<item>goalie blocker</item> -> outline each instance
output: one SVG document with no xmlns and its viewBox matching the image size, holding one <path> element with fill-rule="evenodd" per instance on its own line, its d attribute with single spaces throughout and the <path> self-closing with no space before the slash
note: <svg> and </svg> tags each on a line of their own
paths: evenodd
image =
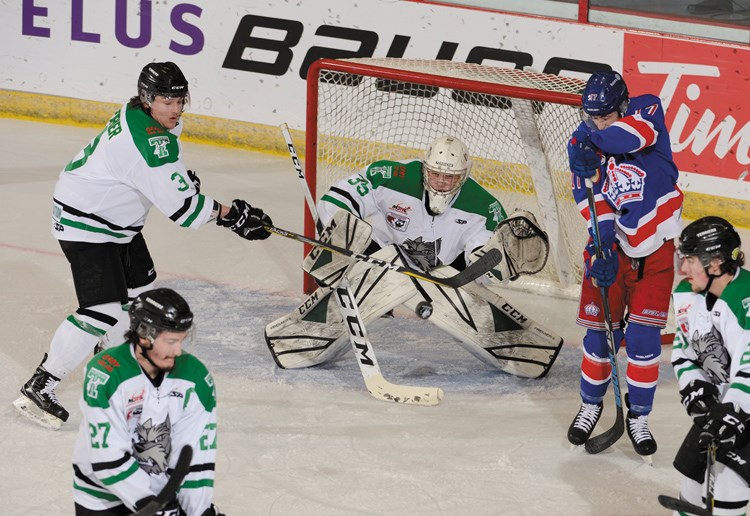
<svg viewBox="0 0 750 516">
<path fill-rule="evenodd" d="M 525 315 L 502 296 L 503 282 L 514 279 L 523 274 L 534 274 L 543 268 L 547 258 L 548 246 L 546 235 L 538 226 L 532 214 L 525 212 L 516 212 L 499 225 L 486 245 L 471 255 L 477 258 L 492 249 L 500 249 L 503 258 L 498 265 L 479 280 L 455 289 L 419 280 L 365 263 L 356 263 L 347 275 L 365 324 L 369 325 L 397 306 L 403 305 L 425 317 L 425 306 L 432 307 L 427 319 L 456 339 L 461 346 L 483 362 L 498 369 L 518 376 L 536 378 L 545 376 L 556 359 L 563 342 L 562 338 Z M 349 263 L 348 258 L 318 249 L 312 251 L 304 261 L 303 268 L 325 285 L 314 292 L 293 312 L 270 323 L 265 330 L 266 342 L 277 365 L 282 368 L 304 368 L 336 360 L 349 350 L 348 335 L 332 291 Z M 320 239 L 361 253 L 369 245 L 371 229 L 367 223 L 342 210 L 337 214 Z M 406 264 L 395 247 L 390 245 L 372 255 L 393 264 Z M 450 266 L 443 266 L 430 272 L 436 276 L 450 277 L 458 272 Z"/>
</svg>

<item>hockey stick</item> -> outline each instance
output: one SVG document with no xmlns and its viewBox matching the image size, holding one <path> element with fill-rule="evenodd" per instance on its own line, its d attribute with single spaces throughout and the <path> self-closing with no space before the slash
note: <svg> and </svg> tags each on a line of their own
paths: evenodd
<svg viewBox="0 0 750 516">
<path fill-rule="evenodd" d="M 165 505 L 174 499 L 184 479 L 190 471 L 191 462 L 193 454 L 193 448 L 189 445 L 185 445 L 181 450 L 175 466 L 169 479 L 163 488 L 155 498 L 150 501 L 142 508 L 133 514 L 136 516 L 152 516 L 163 509 Z"/>
<path fill-rule="evenodd" d="M 699 516 L 713 516 L 714 500 L 715 468 L 717 446 L 715 442 L 710 442 L 707 452 L 707 481 L 705 501 L 706 501 L 706 507 L 699 507 L 684 500 L 664 495 L 658 495 L 658 500 L 661 505 L 668 509 L 679 512 L 693 514 Z"/>
<path fill-rule="evenodd" d="M 268 231 L 290 239 L 316 246 L 329 251 L 349 257 L 355 260 L 364 262 L 400 273 L 417 279 L 452 288 L 458 288 L 480 277 L 499 263 L 502 255 L 498 249 L 492 249 L 455 275 L 448 278 L 443 278 L 408 267 L 389 263 L 371 256 L 355 252 L 345 248 L 270 225 L 263 225 L 264 229 Z"/>
<path fill-rule="evenodd" d="M 283 123 L 279 127 L 283 135 L 286 142 L 288 151 L 292 160 L 293 165 L 300 181 L 305 195 L 307 205 L 311 215 L 315 223 L 318 235 L 321 235 L 323 231 L 323 225 L 318 216 L 316 206 L 306 180 L 305 175 L 297 154 L 296 148 L 294 144 L 287 124 Z"/>
<path fill-rule="evenodd" d="M 600 287 L 606 330 L 609 348 L 609 358 L 611 366 L 612 382 L 616 408 L 616 419 L 614 425 L 604 432 L 588 439 L 585 444 L 585 448 L 588 453 L 596 454 L 612 446 L 624 434 L 624 418 L 617 360 L 617 351 L 619 346 L 615 342 L 611 314 L 608 298 L 608 287 Z M 596 259 L 603 259 L 603 252 L 596 211 L 592 179 L 586 178 L 585 183 L 591 223 L 593 233 Z"/>
<path fill-rule="evenodd" d="M 336 288 L 334 294 L 339 306 L 353 348 L 367 389 L 373 397 L 385 401 L 392 401 L 398 403 L 433 406 L 439 403 L 443 395 L 442 389 L 425 387 L 398 385 L 388 382 L 383 376 L 374 353 L 374 350 L 367 336 L 365 327 L 354 296 L 351 291 L 347 275 L 345 272 L 340 282 Z"/>
</svg>

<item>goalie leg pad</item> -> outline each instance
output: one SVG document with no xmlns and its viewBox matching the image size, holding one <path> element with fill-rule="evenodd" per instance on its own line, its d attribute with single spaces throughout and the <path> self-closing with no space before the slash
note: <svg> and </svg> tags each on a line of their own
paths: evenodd
<svg viewBox="0 0 750 516">
<path fill-rule="evenodd" d="M 266 342 L 277 365 L 286 369 L 309 367 L 338 359 L 351 348 L 338 305 L 329 287 L 322 287 L 315 291 L 293 312 L 268 324 L 264 334 Z M 417 296 L 417 291 L 408 276 L 361 262 L 353 267 L 349 274 L 351 289 L 355 296 L 364 323 L 369 324 L 410 298 Z M 372 255 L 377 258 L 393 263 L 400 259 L 393 247 L 387 247 Z"/>
<path fill-rule="evenodd" d="M 368 246 L 371 240 L 372 227 L 366 222 L 344 210 L 338 210 L 320 236 L 321 241 L 359 253 L 363 252 Z M 302 263 L 302 269 L 324 285 L 335 286 L 350 263 L 350 258 L 315 246 Z"/>
<path fill-rule="evenodd" d="M 421 284 L 432 300 L 433 312 L 428 320 L 458 340 L 460 345 L 481 361 L 495 368 L 520 377 L 540 378 L 546 375 L 557 357 L 564 341 L 560 336 L 536 323 L 500 296 L 481 285 L 472 282 L 459 289 L 449 289 L 433 284 Z M 409 308 L 416 309 L 418 303 L 422 300 L 420 295 L 404 303 Z M 444 267 L 432 272 L 449 276 L 456 272 L 451 267 Z"/>
</svg>

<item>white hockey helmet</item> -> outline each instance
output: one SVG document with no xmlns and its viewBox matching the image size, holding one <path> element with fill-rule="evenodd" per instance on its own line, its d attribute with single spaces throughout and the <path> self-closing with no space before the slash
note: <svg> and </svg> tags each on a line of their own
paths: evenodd
<svg viewBox="0 0 750 516">
<path fill-rule="evenodd" d="M 443 213 L 469 176 L 473 164 L 466 145 L 455 137 L 445 136 L 437 139 L 428 147 L 423 163 L 423 183 L 428 195 L 429 205 L 431 211 L 436 214 Z"/>
</svg>

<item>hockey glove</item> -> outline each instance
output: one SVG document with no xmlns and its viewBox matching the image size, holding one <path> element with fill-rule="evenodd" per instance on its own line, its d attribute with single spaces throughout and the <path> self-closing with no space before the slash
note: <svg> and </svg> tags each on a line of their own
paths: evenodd
<svg viewBox="0 0 750 516">
<path fill-rule="evenodd" d="M 694 420 L 695 424 L 702 427 L 706 422 L 706 417 L 711 410 L 720 403 L 719 392 L 717 387 L 712 383 L 701 380 L 692 380 L 684 389 L 680 390 L 681 401 L 687 412 Z"/>
<path fill-rule="evenodd" d="M 271 218 L 260 209 L 254 208 L 245 201 L 235 198 L 229 211 L 225 217 L 217 218 L 217 224 L 227 228 L 244 238 L 250 240 L 261 240 L 269 237 L 270 233 L 263 228 L 263 225 L 272 225 Z"/>
<path fill-rule="evenodd" d="M 584 179 L 592 177 L 596 175 L 601 164 L 601 157 L 597 154 L 595 146 L 591 143 L 589 135 L 585 131 L 577 130 L 573 134 L 567 146 L 569 158 L 569 163 L 571 171 L 577 176 Z"/>
<path fill-rule="evenodd" d="M 592 256 L 591 261 L 587 260 L 586 277 L 591 279 L 595 286 L 606 288 L 610 286 L 615 282 L 619 268 L 619 256 L 615 249 L 611 247 L 604 247 L 602 250 L 603 257 L 597 260 L 592 244 L 587 245 L 587 255 Z"/>
<path fill-rule="evenodd" d="M 195 171 L 189 170 L 188 169 L 187 174 L 189 178 L 192 182 L 197 193 L 201 192 L 200 191 L 201 182 Z"/>
<path fill-rule="evenodd" d="M 734 448 L 738 437 L 745 431 L 745 422 L 747 414 L 735 412 L 733 403 L 725 403 L 714 406 L 708 413 L 706 417 L 707 422 L 702 428 L 698 438 L 698 447 L 702 450 L 706 450 L 711 442 L 717 443 L 717 457 L 724 457 L 726 453 Z"/>
</svg>

